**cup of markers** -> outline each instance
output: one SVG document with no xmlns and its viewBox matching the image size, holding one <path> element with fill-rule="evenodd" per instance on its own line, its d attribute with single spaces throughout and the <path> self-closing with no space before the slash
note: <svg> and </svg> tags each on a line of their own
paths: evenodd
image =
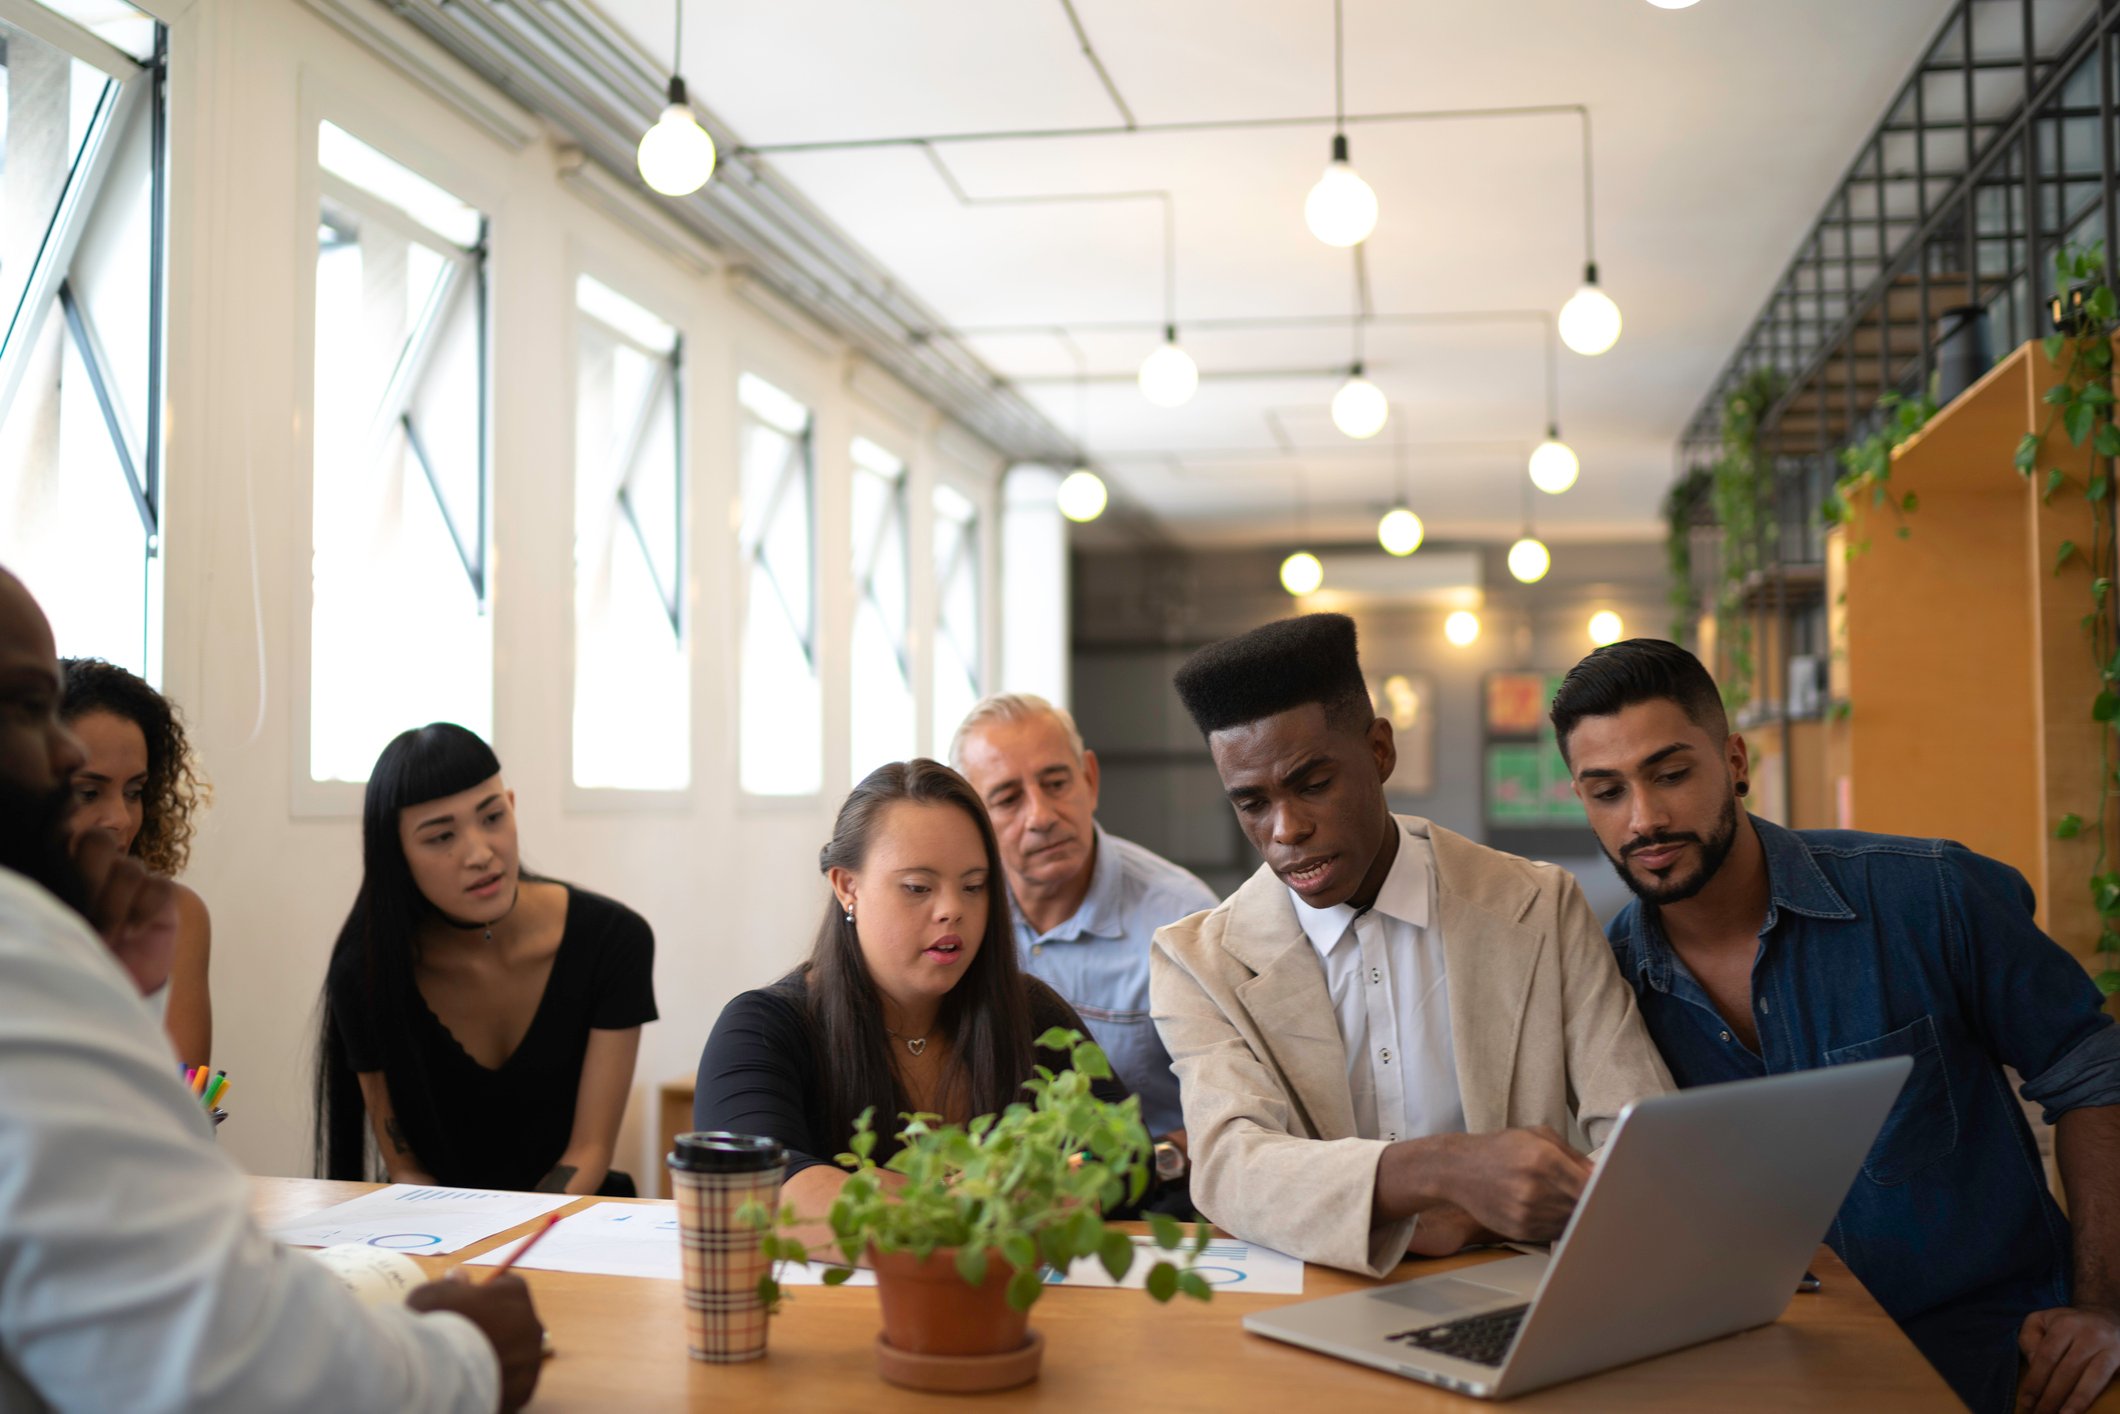
<svg viewBox="0 0 2120 1414">
<path fill-rule="evenodd" d="M 200 1101 L 216 1128 L 228 1117 L 223 1105 L 229 1086 L 225 1071 L 213 1070 L 204 1065 L 183 1068 L 182 1081 Z"/>
</svg>

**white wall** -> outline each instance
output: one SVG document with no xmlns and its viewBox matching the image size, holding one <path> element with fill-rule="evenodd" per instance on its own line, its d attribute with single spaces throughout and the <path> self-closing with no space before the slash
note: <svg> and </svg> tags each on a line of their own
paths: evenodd
<svg viewBox="0 0 2120 1414">
<path fill-rule="evenodd" d="M 526 863 L 630 903 L 656 928 L 659 1022 L 647 1028 L 619 1162 L 653 1182 L 654 1084 L 690 1072 L 721 1004 L 738 990 L 771 981 L 802 956 L 823 906 L 814 862 L 847 781 L 848 443 L 855 430 L 882 429 L 913 466 L 916 683 L 927 678 L 927 486 L 937 473 L 983 480 L 990 586 L 995 585 L 998 458 L 825 336 L 792 332 L 723 269 L 700 273 L 585 200 L 538 126 L 376 7 L 363 7 L 400 44 L 476 96 L 528 140 L 514 147 L 296 0 L 171 0 L 173 74 L 166 689 L 183 706 L 216 791 L 188 877 L 213 908 L 217 1056 L 236 1088 L 223 1143 L 256 1172 L 308 1172 L 310 1043 L 326 956 L 358 880 L 357 792 L 313 789 L 300 753 L 308 609 L 308 329 L 315 256 L 315 121 L 324 116 L 484 208 L 492 219 L 495 744 L 518 796 Z M 570 791 L 574 347 L 573 282 L 582 269 L 652 308 L 685 335 L 691 480 L 689 598 L 694 628 L 694 786 L 675 801 L 637 804 Z M 746 801 L 735 791 L 735 377 L 748 367 L 812 403 L 818 421 L 826 752 L 822 798 Z M 989 592 L 989 664 L 997 658 L 999 613 Z"/>
</svg>

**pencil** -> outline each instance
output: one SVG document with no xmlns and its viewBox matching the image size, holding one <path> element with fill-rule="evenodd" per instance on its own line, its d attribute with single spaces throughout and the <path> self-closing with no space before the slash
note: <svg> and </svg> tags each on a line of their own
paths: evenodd
<svg viewBox="0 0 2120 1414">
<path fill-rule="evenodd" d="M 489 1284 L 508 1272 L 512 1266 L 555 1225 L 561 1216 L 557 1211 L 546 1215 L 532 1233 L 527 1237 L 498 1265 L 484 1283 Z"/>
</svg>

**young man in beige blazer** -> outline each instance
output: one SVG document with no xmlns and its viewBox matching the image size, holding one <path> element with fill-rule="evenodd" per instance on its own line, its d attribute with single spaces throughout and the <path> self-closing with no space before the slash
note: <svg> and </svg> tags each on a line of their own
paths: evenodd
<svg viewBox="0 0 2120 1414">
<path fill-rule="evenodd" d="M 1192 1195 L 1203 1214 L 1236 1235 L 1320 1263 L 1382 1277 L 1407 1254 L 1444 1254 L 1476 1240 L 1551 1240 L 1564 1226 L 1591 1168 L 1572 1140 L 1600 1145 L 1625 1104 L 1672 1088 L 1596 920 L 1567 872 L 1488 849 L 1418 817 L 1393 817 L 1383 791 L 1397 761 L 1390 722 L 1375 715 L 1360 670 L 1352 620 L 1324 613 L 1274 623 L 1198 652 L 1177 672 L 1176 688 L 1210 749 L 1240 824 L 1266 862 L 1228 901 L 1157 931 L 1151 959 L 1151 1009 L 1178 1076 L 1193 1162 Z"/>
</svg>

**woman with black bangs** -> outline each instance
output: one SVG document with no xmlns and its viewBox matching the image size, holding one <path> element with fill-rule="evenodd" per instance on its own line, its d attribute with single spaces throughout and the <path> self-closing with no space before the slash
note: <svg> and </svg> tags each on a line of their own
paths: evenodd
<svg viewBox="0 0 2120 1414">
<path fill-rule="evenodd" d="M 695 1095 L 695 1127 L 773 1136 L 788 1152 L 781 1197 L 805 1215 L 825 1213 L 848 1175 L 834 1165 L 863 1109 L 875 1110 L 878 1163 L 896 1151 L 896 1115 L 923 1111 L 960 1123 L 1015 1103 L 1040 1062 L 1063 1069 L 1067 1056 L 1036 1049 L 1036 1038 L 1051 1027 L 1089 1030 L 1059 994 L 1018 968 L 997 841 L 978 795 L 958 773 L 929 759 L 878 767 L 845 800 L 819 862 L 832 890 L 808 962 L 773 986 L 740 994 L 723 1009 L 701 1058 Z M 1093 1082 L 1099 1099 L 1121 1102 L 1128 1092 L 1116 1079 Z"/>
<path fill-rule="evenodd" d="M 466 1187 L 633 1196 L 633 1180 L 609 1168 L 632 1079 L 641 1026 L 657 1017 L 652 987 L 653 937 L 644 919 L 613 900 L 520 870 L 514 797 L 488 744 L 459 725 L 437 723 L 400 734 L 382 752 L 367 785 L 363 813 L 364 879 L 334 948 L 325 990 L 316 1080 L 319 1172 L 331 1178 L 367 1178 L 363 1112 L 391 1181 Z"/>
</svg>

